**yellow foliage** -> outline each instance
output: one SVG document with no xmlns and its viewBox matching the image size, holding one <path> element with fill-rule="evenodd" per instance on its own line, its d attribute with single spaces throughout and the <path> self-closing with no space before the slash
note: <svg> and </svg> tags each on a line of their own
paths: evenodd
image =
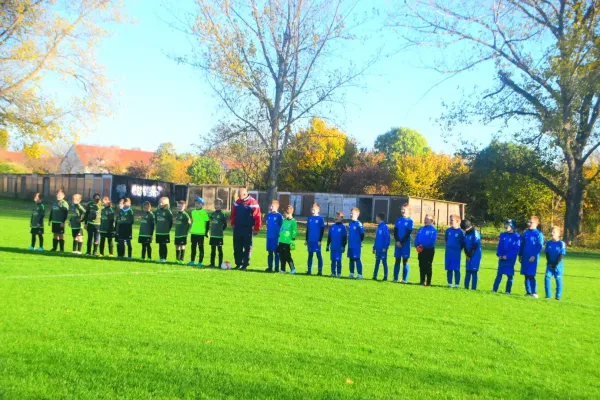
<svg viewBox="0 0 600 400">
<path fill-rule="evenodd" d="M 453 172 L 453 167 L 460 168 L 460 164 L 446 154 L 440 154 L 430 151 L 422 155 L 407 155 L 396 158 L 395 173 L 391 188 L 392 193 L 431 198 L 438 198 L 443 195 L 440 184 L 449 174 Z"/>
</svg>

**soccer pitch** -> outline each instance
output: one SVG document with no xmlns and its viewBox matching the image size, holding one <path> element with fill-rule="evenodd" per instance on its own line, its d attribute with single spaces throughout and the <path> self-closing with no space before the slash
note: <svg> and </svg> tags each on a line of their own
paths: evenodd
<svg viewBox="0 0 600 400">
<path fill-rule="evenodd" d="M 57 398 L 232 398 L 308 399 L 369 398 L 600 398 L 600 254 L 569 251 L 565 260 L 563 301 L 525 298 L 522 277 L 516 275 L 512 296 L 489 293 L 496 273 L 496 258 L 491 247 L 484 251 L 478 291 L 446 288 L 442 248 L 438 248 L 434 262 L 433 287 L 420 287 L 414 250 L 409 285 L 306 276 L 306 253 L 300 244 L 294 255 L 299 275 L 263 274 L 266 262 L 264 235 L 256 238 L 249 272 L 200 269 L 183 266 L 28 252 L 30 204 L 0 200 L 0 369 L 0 399 Z M 372 237 L 364 244 L 365 279 L 373 275 Z M 232 260 L 231 236 L 225 238 L 225 260 Z M 543 268 L 538 269 L 538 291 L 543 298 Z M 141 247 L 134 236 L 134 257 L 139 257 Z M 169 244 L 169 258 L 174 261 L 174 244 Z M 51 243 L 51 235 L 46 227 L 46 249 Z M 343 261 L 343 275 L 348 275 L 348 260 Z M 66 249 L 70 250 L 71 235 L 66 234 Z M 328 253 L 324 253 L 326 273 L 329 269 Z"/>
</svg>

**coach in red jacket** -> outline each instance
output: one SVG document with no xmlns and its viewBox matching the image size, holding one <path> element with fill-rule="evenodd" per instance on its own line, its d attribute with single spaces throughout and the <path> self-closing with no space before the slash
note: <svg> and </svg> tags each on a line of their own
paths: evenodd
<svg viewBox="0 0 600 400">
<path fill-rule="evenodd" d="M 246 270 L 249 264 L 250 252 L 252 245 L 252 237 L 259 232 L 261 225 L 261 214 L 259 205 L 257 200 L 248 195 L 247 188 L 239 188 L 239 198 L 233 205 L 231 215 L 231 224 L 233 228 L 233 236 L 234 254 L 236 269 Z"/>
</svg>

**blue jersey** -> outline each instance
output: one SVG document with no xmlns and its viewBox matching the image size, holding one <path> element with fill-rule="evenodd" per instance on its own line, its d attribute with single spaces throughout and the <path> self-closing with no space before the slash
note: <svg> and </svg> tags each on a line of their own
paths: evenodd
<svg viewBox="0 0 600 400">
<path fill-rule="evenodd" d="M 309 216 L 307 222 L 306 241 L 310 243 L 317 243 L 322 241 L 322 237 L 325 225 L 324 218 L 321 216 Z"/>
<path fill-rule="evenodd" d="M 521 246 L 521 236 L 515 232 L 504 232 L 500 234 L 496 256 L 501 257 L 505 256 L 507 260 L 500 259 L 498 266 L 498 273 L 513 276 L 514 274 L 514 268 Z"/>
<path fill-rule="evenodd" d="M 390 244 L 390 234 L 388 226 L 385 222 L 382 222 L 378 225 L 373 249 L 377 251 L 389 248 Z"/>
<path fill-rule="evenodd" d="M 445 232 L 446 247 L 445 252 L 445 270 L 460 270 L 462 250 L 464 246 L 464 232 L 459 228 L 448 228 Z"/>
<path fill-rule="evenodd" d="M 281 228 L 283 221 L 283 217 L 280 213 L 276 212 L 269 212 L 266 217 L 267 231 L 267 238 L 270 239 L 279 238 Z"/>
<path fill-rule="evenodd" d="M 521 248 L 520 252 L 521 260 L 521 267 L 520 274 L 527 276 L 535 276 L 537 272 L 537 267 L 540 254 L 544 245 L 544 237 L 541 231 L 534 229 L 528 229 L 522 234 L 521 241 Z M 530 261 L 530 257 L 534 257 L 534 261 Z"/>
<path fill-rule="evenodd" d="M 551 240 L 546 243 L 545 252 L 547 255 L 549 264 L 553 264 L 557 262 L 557 261 L 561 255 L 566 255 L 566 244 L 562 241 L 557 241 Z M 562 259 L 557 265 L 556 269 L 557 269 L 562 271 L 564 265 Z"/>
<path fill-rule="evenodd" d="M 410 218 L 401 217 L 396 220 L 395 226 L 394 224 L 395 241 L 399 241 L 403 242 L 403 247 L 406 246 L 410 247 L 411 236 L 410 235 L 414 227 L 414 221 Z"/>
<path fill-rule="evenodd" d="M 482 257 L 481 240 L 481 233 L 474 228 L 464 234 L 464 247 L 466 255 L 471 258 L 466 263 L 466 271 L 478 271 L 479 269 Z"/>
<path fill-rule="evenodd" d="M 417 233 L 414 243 L 415 247 L 422 246 L 426 249 L 431 249 L 435 248 L 435 244 L 437 239 L 437 232 L 436 228 L 432 225 L 427 225 L 420 228 Z"/>
<path fill-rule="evenodd" d="M 336 223 L 331 225 L 329 229 L 328 240 L 328 246 L 330 249 L 330 251 L 341 252 L 345 248 L 347 241 L 347 233 L 346 226 L 342 223 Z"/>
<path fill-rule="evenodd" d="M 362 241 L 364 238 L 364 228 L 361 222 L 357 220 L 358 221 L 351 220 L 349 223 L 348 230 L 349 234 L 348 235 L 348 249 L 360 249 L 362 246 Z"/>
</svg>

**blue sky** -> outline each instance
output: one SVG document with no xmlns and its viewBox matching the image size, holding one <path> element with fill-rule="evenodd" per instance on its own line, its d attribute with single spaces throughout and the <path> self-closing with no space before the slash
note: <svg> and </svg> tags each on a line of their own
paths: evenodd
<svg viewBox="0 0 600 400">
<path fill-rule="evenodd" d="M 164 21 L 170 18 L 161 4 L 163 0 L 131 0 L 126 2 L 128 15 L 135 19 L 136 23 L 110 27 L 113 34 L 100 45 L 98 61 L 104 65 L 111 84 L 114 112 L 111 117 L 102 117 L 95 132 L 81 138 L 82 143 L 154 150 L 161 142 L 174 142 L 178 152 L 194 151 L 192 146 L 218 122 L 218 105 L 208 87 L 203 83 L 201 74 L 186 66 L 176 64 L 167 54 L 184 53 L 190 48 L 184 34 L 174 30 Z M 459 138 L 445 142 L 441 135 L 441 130 L 435 119 L 443 112 L 442 101 L 450 102 L 458 98 L 458 87 L 472 88 L 474 84 L 487 85 L 494 73 L 489 68 L 456 77 L 436 87 L 427 94 L 429 88 L 445 77 L 436 72 L 424 69 L 419 59 L 431 57 L 424 49 L 412 48 L 383 60 L 360 81 L 361 85 L 346 92 L 347 106 L 334 117 L 336 123 L 347 133 L 355 137 L 362 146 L 372 147 L 375 137 L 393 126 L 406 126 L 420 131 L 427 139 L 434 150 L 452 153 Z M 461 138 L 486 144 L 496 128 L 474 124 L 460 129 Z M 401 43 L 389 40 L 395 36 L 390 33 L 385 40 L 398 47 Z M 178 5 L 193 4 L 193 0 L 177 0 Z M 383 7 L 387 2 L 378 1 Z"/>
</svg>

